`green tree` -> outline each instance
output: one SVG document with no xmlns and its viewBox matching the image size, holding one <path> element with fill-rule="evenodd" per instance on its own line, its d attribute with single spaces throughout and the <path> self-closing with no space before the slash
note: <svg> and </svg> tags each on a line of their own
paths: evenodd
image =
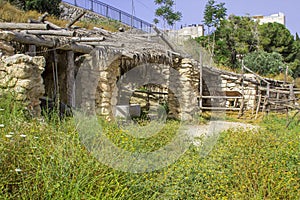
<svg viewBox="0 0 300 200">
<path fill-rule="evenodd" d="M 59 5 L 61 2 L 61 0 L 9 0 L 10 3 L 24 10 L 35 10 L 41 13 L 46 12 L 53 15 L 58 16 L 60 15 L 61 11 L 59 7 Z"/>
<path fill-rule="evenodd" d="M 174 0 L 156 0 L 154 1 L 156 5 L 160 5 L 159 6 L 155 11 L 155 15 L 158 17 L 161 17 L 163 20 L 164 24 L 166 23 L 171 26 L 173 26 L 176 22 L 181 20 L 182 16 L 182 13 L 178 11 L 174 11 L 173 9 L 174 3 L 175 5 Z M 156 18 L 155 17 L 154 22 L 158 23 L 160 21 Z"/>
<path fill-rule="evenodd" d="M 9 3 L 21 9 L 25 10 L 26 0 L 8 0 Z"/>
<path fill-rule="evenodd" d="M 280 53 L 274 52 L 270 53 L 263 51 L 257 51 L 247 54 L 244 58 L 244 62 L 245 66 L 246 66 L 254 71 L 259 74 L 264 75 L 275 75 L 280 73 L 280 72 L 284 67 L 283 58 Z"/>
<path fill-rule="evenodd" d="M 292 62 L 295 58 L 296 52 L 297 54 L 294 44 L 294 38 L 292 34 L 290 32 L 284 25 L 277 23 L 267 23 L 259 26 L 259 37 L 261 49 L 265 51 L 270 53 L 272 52 L 276 52 L 280 53 L 283 57 L 285 62 Z"/>
<path fill-rule="evenodd" d="M 212 27 L 217 27 L 222 19 L 225 19 L 227 10 L 227 8 L 225 8 L 225 3 L 220 3 L 218 4 L 217 5 L 215 0 L 209 0 L 206 5 L 205 7 L 204 14 L 204 23 L 209 29 Z"/>
<path fill-rule="evenodd" d="M 228 66 L 232 68 L 236 68 L 239 67 L 239 63 L 236 58 L 237 54 L 246 54 L 254 51 L 258 49 L 258 22 L 254 22 L 250 17 L 240 17 L 232 15 L 226 20 L 222 20 L 214 33 L 215 35 L 215 46 L 213 53 L 214 55 L 214 61 L 219 65 L 223 65 Z M 206 43 L 204 39 L 198 39 L 202 46 L 208 48 L 210 44 Z M 206 36 L 209 37 L 214 37 L 214 36 Z"/>
<path fill-rule="evenodd" d="M 217 5 L 215 0 L 209 0 L 206 5 L 205 7 L 204 14 L 204 23 L 208 28 L 208 35 L 211 35 L 211 29 L 212 27 L 217 28 L 220 23 L 220 21 L 226 17 L 226 14 L 227 8 L 225 8 L 225 3 L 220 3 L 218 4 Z M 215 32 L 213 32 L 212 37 L 207 37 L 208 41 L 207 49 L 210 53 L 211 57 L 211 61 L 212 60 L 214 56 L 215 42 Z"/>
</svg>

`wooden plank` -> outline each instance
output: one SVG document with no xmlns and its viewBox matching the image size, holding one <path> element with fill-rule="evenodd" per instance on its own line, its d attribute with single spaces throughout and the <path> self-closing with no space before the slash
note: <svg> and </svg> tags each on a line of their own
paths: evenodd
<svg viewBox="0 0 300 200">
<path fill-rule="evenodd" d="M 13 30 L 17 29 L 26 30 L 47 30 L 49 29 L 49 25 L 47 24 L 40 24 L 24 23 L 6 23 L 0 22 L 0 29 Z"/>
<path fill-rule="evenodd" d="M 277 89 L 271 89 L 270 87 L 269 92 L 275 93 L 286 94 L 290 94 L 290 91 L 279 90 Z M 262 91 L 268 91 L 268 88 L 263 87 L 259 86 L 258 89 Z M 300 94 L 300 92 L 298 93 L 299 92 L 296 93 L 295 91 L 295 94 Z"/>
<path fill-rule="evenodd" d="M 207 110 L 227 110 L 236 111 L 240 110 L 240 108 L 226 107 L 200 107 L 200 109 Z"/>
<path fill-rule="evenodd" d="M 244 97 L 238 96 L 200 96 L 197 98 L 210 99 L 241 99 Z"/>
</svg>

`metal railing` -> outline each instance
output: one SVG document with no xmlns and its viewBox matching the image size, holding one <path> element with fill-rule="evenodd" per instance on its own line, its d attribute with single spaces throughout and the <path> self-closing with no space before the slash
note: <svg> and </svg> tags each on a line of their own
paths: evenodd
<svg viewBox="0 0 300 200">
<path fill-rule="evenodd" d="M 97 0 L 63 0 L 63 2 L 85 9 L 89 10 L 110 19 L 116 20 L 122 23 L 145 32 L 151 33 L 152 31 L 152 24 L 151 24 L 132 15 L 116 8 L 104 3 Z"/>
</svg>

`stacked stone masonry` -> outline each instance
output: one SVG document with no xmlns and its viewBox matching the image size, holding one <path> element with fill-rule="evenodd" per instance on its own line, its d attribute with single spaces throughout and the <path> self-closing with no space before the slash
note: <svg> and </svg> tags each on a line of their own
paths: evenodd
<svg viewBox="0 0 300 200">
<path fill-rule="evenodd" d="M 43 96 L 44 92 L 44 87 L 43 80 L 41 75 L 44 70 L 45 65 L 45 61 L 44 57 L 39 56 L 33 57 L 26 55 L 21 54 L 17 54 L 12 56 L 6 57 L 2 57 L 0 61 L 0 95 L 10 92 L 15 98 L 21 102 L 26 106 L 33 116 L 39 116 L 41 112 L 40 106 L 40 102 L 39 98 Z"/>
</svg>

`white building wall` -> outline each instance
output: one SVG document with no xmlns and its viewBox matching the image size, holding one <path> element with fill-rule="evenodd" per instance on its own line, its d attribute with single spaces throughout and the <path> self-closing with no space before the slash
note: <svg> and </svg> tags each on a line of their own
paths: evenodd
<svg viewBox="0 0 300 200">
<path fill-rule="evenodd" d="M 251 17 L 255 20 L 258 20 L 260 24 L 268 23 L 272 23 L 276 22 L 284 25 L 286 24 L 285 20 L 285 16 L 284 13 L 278 12 L 280 13 L 269 15 L 271 16 L 255 16 Z"/>
</svg>

